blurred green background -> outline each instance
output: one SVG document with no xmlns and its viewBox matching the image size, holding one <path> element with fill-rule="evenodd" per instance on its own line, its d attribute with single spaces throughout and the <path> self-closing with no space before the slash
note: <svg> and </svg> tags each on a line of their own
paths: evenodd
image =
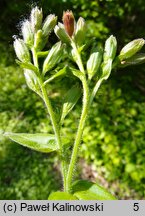
<svg viewBox="0 0 145 216">
<path fill-rule="evenodd" d="M 107 188 L 112 192 L 120 199 L 145 199 L 145 65 L 112 71 L 110 78 L 102 85 L 91 109 L 87 121 L 84 133 L 82 146 L 80 150 L 79 167 L 77 176 L 85 179 L 89 179 L 97 182 Z M 0 135 L 5 131 L 22 132 L 50 132 L 51 130 L 49 119 L 46 119 L 46 112 L 40 99 L 32 92 L 27 87 L 23 75 L 23 71 L 15 64 L 15 56 L 12 45 L 13 41 L 12 35 L 18 35 L 22 20 L 26 18 L 31 10 L 32 6 L 38 5 L 42 7 L 44 12 L 44 16 L 50 13 L 55 13 L 61 22 L 63 10 L 72 9 L 77 20 L 79 16 L 85 17 L 87 24 L 87 31 L 88 39 L 92 37 L 96 37 L 97 41 L 103 45 L 107 37 L 111 34 L 116 35 L 118 42 L 118 51 L 128 42 L 136 38 L 145 37 L 145 4 L 144 0 L 133 1 L 115 0 L 102 1 L 100 0 L 45 0 L 34 2 L 26 0 L 0 0 L 0 6 L 1 10 L 0 17 Z M 0 199 L 47 199 L 49 193 L 62 187 L 62 184 L 58 161 L 56 155 L 52 153 L 48 155 L 34 152 L 9 141 L 0 136 Z M 78 120 L 81 103 L 80 101 L 73 113 L 66 119 L 63 131 L 71 140 Z M 57 81 L 51 90 L 51 98 L 57 100 L 58 90 L 61 84 Z M 54 43 L 57 39 L 53 34 L 50 38 L 51 43 Z M 64 86 L 68 89 L 68 83 L 64 78 Z"/>
</svg>

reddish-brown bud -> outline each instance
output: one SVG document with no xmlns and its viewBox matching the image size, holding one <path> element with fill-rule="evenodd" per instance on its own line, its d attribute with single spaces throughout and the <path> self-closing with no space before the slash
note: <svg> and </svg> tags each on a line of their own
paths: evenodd
<svg viewBox="0 0 145 216">
<path fill-rule="evenodd" d="M 74 30 L 74 16 L 72 12 L 72 11 L 67 10 L 67 11 L 63 13 L 63 18 L 62 18 L 65 29 L 69 36 L 72 37 Z"/>
</svg>

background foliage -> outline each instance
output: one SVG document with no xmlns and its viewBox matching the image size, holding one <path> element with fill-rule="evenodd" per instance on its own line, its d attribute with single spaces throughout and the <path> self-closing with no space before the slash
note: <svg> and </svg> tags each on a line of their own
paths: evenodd
<svg viewBox="0 0 145 216">
<path fill-rule="evenodd" d="M 84 131 L 83 144 L 82 143 L 80 162 L 80 174 L 83 170 L 82 178 L 90 178 L 109 188 L 113 192 L 121 199 L 145 199 L 145 85 L 145 70 L 143 65 L 111 72 L 112 74 L 108 81 L 104 83 L 100 90 L 90 111 L 90 116 L 88 116 L 87 125 Z M 135 38 L 144 37 L 145 33 L 144 18 L 145 20 L 145 7 L 144 0 L 126 2 L 122 0 L 111 1 L 87 0 L 55 0 L 57 1 L 46 0 L 38 1 L 34 4 L 27 0 L 10 0 L 2 0 L 0 3 L 1 12 L 0 19 L 0 117 L 0 131 L 1 135 L 4 131 L 23 132 L 50 132 L 51 130 L 49 119 L 45 119 L 45 110 L 41 101 L 26 86 L 22 71 L 14 62 L 15 57 L 12 46 L 12 35 L 18 34 L 21 21 L 26 18 L 31 9 L 32 5 L 38 4 L 44 8 L 44 14 L 52 13 L 56 13 L 61 21 L 62 10 L 72 9 L 75 15 L 76 19 L 80 16 L 84 17 L 87 21 L 87 29 L 88 41 L 92 36 L 97 38 L 97 42 L 103 44 L 105 40 L 110 34 L 114 34 L 118 39 L 118 52 L 124 44 Z M 0 199 L 47 199 L 49 193 L 61 187 L 62 183 L 61 181 L 58 162 L 55 154 L 46 155 L 29 150 L 0 137 Z M 65 121 L 63 132 L 72 139 L 79 115 L 81 100 L 73 112 Z M 51 99 L 57 101 L 61 84 L 57 81 L 51 90 Z M 67 80 L 63 79 L 64 89 L 69 87 Z M 54 43 L 57 39 L 53 34 L 50 42 Z"/>
</svg>

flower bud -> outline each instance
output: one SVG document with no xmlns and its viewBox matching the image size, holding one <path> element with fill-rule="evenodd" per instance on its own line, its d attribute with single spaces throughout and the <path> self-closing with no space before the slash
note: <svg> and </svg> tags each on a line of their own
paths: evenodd
<svg viewBox="0 0 145 216">
<path fill-rule="evenodd" d="M 55 15 L 51 14 L 47 16 L 44 22 L 42 29 L 44 37 L 45 37 L 49 36 L 50 32 L 54 29 L 55 26 L 57 21 L 57 17 Z"/>
<path fill-rule="evenodd" d="M 102 67 L 102 71 L 101 78 L 105 80 L 107 80 L 110 75 L 112 68 L 112 59 L 109 59 L 105 62 L 103 62 Z"/>
<path fill-rule="evenodd" d="M 145 54 L 143 53 L 138 53 L 136 54 L 130 58 L 123 61 L 121 61 L 121 66 L 119 67 L 124 67 L 128 66 L 141 64 L 145 63 Z"/>
<path fill-rule="evenodd" d="M 38 30 L 36 34 L 35 32 L 35 36 L 34 47 L 37 51 L 41 51 L 44 47 L 47 41 L 47 38 L 43 36 L 42 30 Z"/>
<path fill-rule="evenodd" d="M 23 40 L 19 39 L 15 39 L 14 44 L 15 53 L 16 53 L 18 59 L 23 62 L 29 62 L 30 60 L 30 54 L 28 49 Z"/>
<path fill-rule="evenodd" d="M 53 46 L 50 50 L 47 57 L 46 58 L 43 65 L 43 74 L 44 74 L 48 71 L 50 70 L 61 60 L 63 51 L 63 47 L 61 42 L 59 42 L 54 45 Z"/>
<path fill-rule="evenodd" d="M 32 70 L 25 69 L 24 72 L 25 79 L 28 86 L 28 87 L 39 95 L 41 96 L 41 93 L 39 84 L 37 76 Z"/>
<path fill-rule="evenodd" d="M 67 33 L 70 37 L 72 37 L 74 30 L 74 16 L 72 12 L 72 11 L 67 10 L 67 11 L 63 13 L 63 18 L 62 18 L 65 29 Z"/>
<path fill-rule="evenodd" d="M 130 42 L 125 46 L 123 48 L 120 53 L 119 58 L 120 60 L 124 60 L 129 58 L 133 56 L 135 54 L 142 48 L 145 43 L 145 40 L 142 38 L 138 39 L 136 39 Z"/>
<path fill-rule="evenodd" d="M 89 80 L 93 79 L 92 78 L 99 69 L 102 59 L 102 56 L 101 52 L 95 51 L 97 52 L 93 52 L 90 56 L 87 62 L 87 68 Z"/>
<path fill-rule="evenodd" d="M 78 45 L 82 45 L 85 38 L 85 21 L 81 16 L 78 21 L 77 21 L 75 33 L 74 38 L 76 42 Z"/>
<path fill-rule="evenodd" d="M 30 17 L 31 23 L 32 28 L 33 32 L 37 32 L 40 28 L 41 30 L 42 18 L 43 18 L 42 9 L 40 9 L 37 7 L 36 7 L 32 9 Z"/>
<path fill-rule="evenodd" d="M 104 57 L 104 61 L 109 60 L 107 59 L 112 59 L 112 61 L 115 57 L 117 48 L 117 43 L 116 38 L 112 35 L 106 40 L 105 44 Z"/>
<path fill-rule="evenodd" d="M 71 39 L 67 33 L 66 32 L 64 28 L 64 25 L 60 23 L 57 23 L 59 24 L 55 26 L 54 31 L 57 36 L 61 41 L 65 43 L 70 44 L 71 40 Z"/>
<path fill-rule="evenodd" d="M 34 33 L 32 31 L 31 23 L 27 20 L 23 22 L 22 25 L 22 33 L 24 41 L 30 48 L 33 46 L 34 42 Z"/>
</svg>

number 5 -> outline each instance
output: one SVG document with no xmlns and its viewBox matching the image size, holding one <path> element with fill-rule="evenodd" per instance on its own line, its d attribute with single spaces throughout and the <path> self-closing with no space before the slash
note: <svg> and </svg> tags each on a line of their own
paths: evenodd
<svg viewBox="0 0 145 216">
<path fill-rule="evenodd" d="M 133 209 L 134 211 L 138 211 L 139 209 L 139 203 L 134 203 Z"/>
</svg>

